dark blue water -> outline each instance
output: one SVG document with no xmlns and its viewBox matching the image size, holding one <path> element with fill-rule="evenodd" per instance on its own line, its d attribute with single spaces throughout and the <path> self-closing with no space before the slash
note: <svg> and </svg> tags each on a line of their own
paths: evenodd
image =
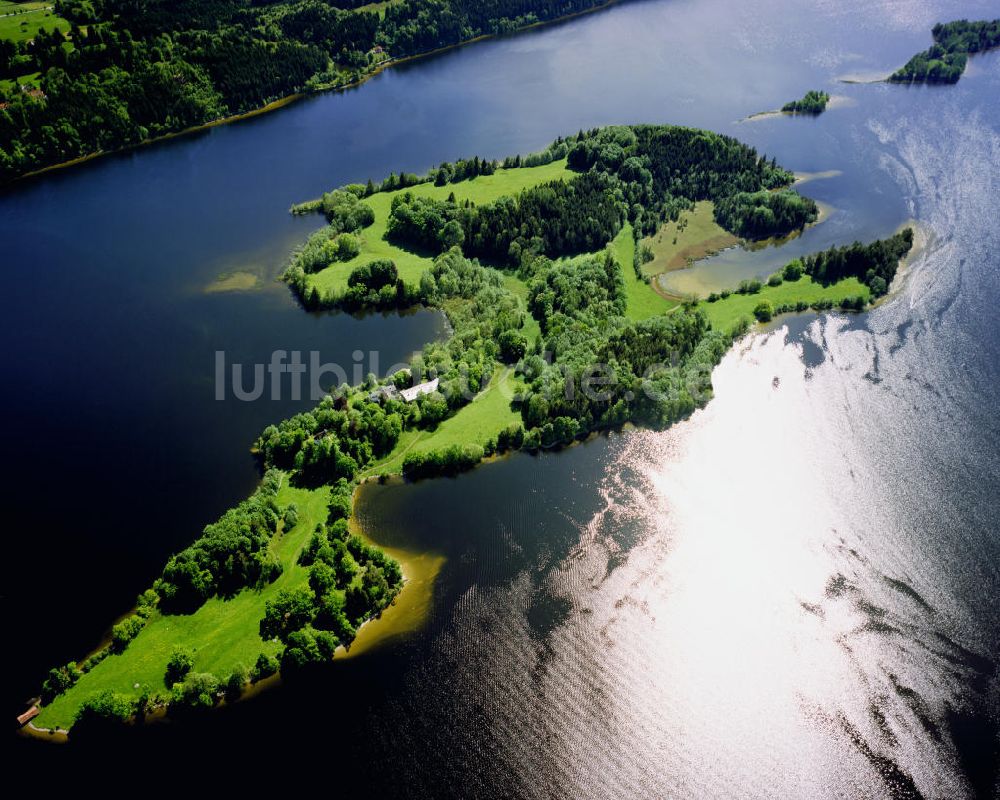
<svg viewBox="0 0 1000 800">
<path fill-rule="evenodd" d="M 638 0 L 570 23 L 464 49 L 384 73 L 355 92 L 318 97 L 270 115 L 26 182 L 0 197 L 3 250 L 8 433 L 3 475 L 11 551 L 5 562 L 5 621 L 17 644 L 10 706 L 35 690 L 45 667 L 80 655 L 176 549 L 254 484 L 248 445 L 261 426 L 294 410 L 295 403 L 216 403 L 212 385 L 215 350 L 263 362 L 274 348 L 313 350 L 346 363 L 357 348 L 399 357 L 441 332 L 434 314 L 366 318 L 305 314 L 272 279 L 288 251 L 316 222 L 288 217 L 287 205 L 338 184 L 473 154 L 496 156 L 538 148 L 559 134 L 610 122 L 670 122 L 702 126 L 739 136 L 798 172 L 840 171 L 801 188 L 836 212 L 785 248 L 739 257 L 748 270 L 765 271 L 767 259 L 882 235 L 914 217 L 931 239 L 890 302 L 863 317 L 803 319 L 743 344 L 715 372 L 716 398 L 705 411 L 665 434 L 630 433 L 538 459 L 521 455 L 453 481 L 382 487 L 363 494 L 360 514 L 373 536 L 446 555 L 427 629 L 371 655 L 334 666 L 328 681 L 280 690 L 202 723 L 148 732 L 139 742 L 175 753 L 268 751 L 277 765 L 322 754 L 348 785 L 392 795 L 519 796 L 991 796 L 996 792 L 1000 425 L 998 178 L 1000 171 L 1000 56 L 978 56 L 958 86 L 913 88 L 836 83 L 842 74 L 887 71 L 929 44 L 929 28 L 941 18 L 998 16 L 996 3 L 767 3 L 735 7 L 720 0 Z M 738 120 L 801 95 L 821 87 L 850 100 L 817 119 Z M 256 272 L 264 289 L 240 294 L 203 294 L 216 275 L 236 270 Z"/>
</svg>

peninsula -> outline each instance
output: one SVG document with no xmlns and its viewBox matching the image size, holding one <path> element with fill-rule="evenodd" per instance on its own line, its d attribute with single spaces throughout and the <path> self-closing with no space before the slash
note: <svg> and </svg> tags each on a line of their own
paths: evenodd
<svg viewBox="0 0 1000 800">
<path fill-rule="evenodd" d="M 400 175 L 338 189 L 293 210 L 326 215 L 327 224 L 293 255 L 286 278 L 308 307 L 383 308 L 421 304 L 443 310 L 452 325 L 448 339 L 427 344 L 406 369 L 353 386 L 335 386 L 316 408 L 264 429 L 253 447 L 265 476 L 255 494 L 208 527 L 192 545 L 171 558 L 131 615 L 114 626 L 109 644 L 84 661 L 52 669 L 44 685 L 36 726 L 86 736 L 166 708 L 172 714 L 210 708 L 279 670 L 283 678 L 316 679 L 317 671 L 350 646 L 362 624 L 371 624 L 406 592 L 406 568 L 358 534 L 352 519 L 354 489 L 364 480 L 398 474 L 412 480 L 463 471 L 500 452 L 560 447 L 627 423 L 659 429 L 683 418 L 711 399 L 711 369 L 749 325 L 785 311 L 839 307 L 855 311 L 884 293 L 913 241 L 910 230 L 867 245 L 857 243 L 792 262 L 765 283 L 751 281 L 706 299 L 662 297 L 654 292 L 644 266 L 656 259 L 643 242 L 659 234 L 681 238 L 680 220 L 697 217 L 700 236 L 757 238 L 786 234 L 816 219 L 816 205 L 790 188 L 795 176 L 738 140 L 699 129 L 637 124 L 596 129 L 558 139 L 541 152 L 495 162 L 476 157 L 442 165 L 423 176 Z"/>
</svg>

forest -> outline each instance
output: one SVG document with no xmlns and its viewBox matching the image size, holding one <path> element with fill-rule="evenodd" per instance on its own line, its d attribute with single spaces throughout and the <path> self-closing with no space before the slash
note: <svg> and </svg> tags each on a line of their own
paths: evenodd
<svg viewBox="0 0 1000 800">
<path fill-rule="evenodd" d="M 816 220 L 818 216 L 818 207 L 814 201 L 791 190 L 785 189 L 777 191 L 740 192 L 720 199 L 715 205 L 715 219 L 722 227 L 739 236 L 750 239 L 762 239 L 786 234 Z"/>
<path fill-rule="evenodd" d="M 69 31 L 42 30 L 31 41 L 0 41 L 0 181 L 87 155 L 137 144 L 149 139 L 256 109 L 294 93 L 354 84 L 386 62 L 462 42 L 481 35 L 502 33 L 599 6 L 605 0 L 400 0 L 386 7 L 383 15 L 356 0 L 321 1 L 223 0 L 55 0 L 55 14 L 69 22 Z"/>
<path fill-rule="evenodd" d="M 599 250 L 618 233 L 624 220 L 624 206 L 616 196 L 612 179 L 603 172 L 587 172 L 569 181 L 554 181 L 527 189 L 516 197 L 505 197 L 492 204 L 476 207 L 469 204 L 461 206 L 452 200 L 444 203 L 407 194 L 395 196 L 387 232 L 390 239 L 412 247 L 441 251 L 452 246 L 462 246 L 465 253 L 496 263 L 520 263 L 520 254 L 529 250 L 552 257 Z"/>
<path fill-rule="evenodd" d="M 888 78 L 891 83 L 957 83 L 965 70 L 968 56 L 1000 45 L 1000 19 L 989 21 L 974 21 L 962 20 L 936 24 L 932 30 L 933 44 L 930 48 L 915 55 L 907 63 Z"/>
</svg>

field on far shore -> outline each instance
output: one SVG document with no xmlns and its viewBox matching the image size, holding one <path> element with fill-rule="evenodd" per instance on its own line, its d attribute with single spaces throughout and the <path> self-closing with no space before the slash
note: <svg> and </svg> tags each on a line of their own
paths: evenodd
<svg viewBox="0 0 1000 800">
<path fill-rule="evenodd" d="M 70 23 L 57 15 L 50 3 L 44 2 L 28 2 L 24 3 L 0 2 L 0 39 L 21 42 L 29 41 L 35 37 L 40 29 L 48 31 L 56 29 L 65 34 L 70 30 Z M 8 91 L 14 90 L 19 84 L 32 88 L 39 87 L 40 72 L 21 74 L 17 77 L 0 79 L 0 89 Z M 66 50 L 73 50 L 72 42 L 68 41 L 63 45 Z"/>
<path fill-rule="evenodd" d="M 0 3 L 0 39 L 15 41 L 27 41 L 33 39 L 40 29 L 50 30 L 57 29 L 65 33 L 69 31 L 70 23 L 57 15 L 50 4 L 42 2 L 29 2 L 27 3 Z"/>
</svg>

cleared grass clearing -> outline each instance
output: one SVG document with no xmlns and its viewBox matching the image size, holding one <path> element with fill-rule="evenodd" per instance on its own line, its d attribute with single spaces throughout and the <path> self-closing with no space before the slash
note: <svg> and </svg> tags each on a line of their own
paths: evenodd
<svg viewBox="0 0 1000 800">
<path fill-rule="evenodd" d="M 662 225 L 654 236 L 643 239 L 642 243 L 650 248 L 654 256 L 653 260 L 643 265 L 642 269 L 645 274 L 652 276 L 665 272 L 687 267 L 693 262 L 738 243 L 740 239 L 722 228 L 714 220 L 714 204 L 710 201 L 696 202 L 694 211 L 682 213 L 676 222 L 668 222 Z"/>
<path fill-rule="evenodd" d="M 348 276 L 355 267 L 373 260 L 387 258 L 394 261 L 401 277 L 407 284 L 416 284 L 424 270 L 429 269 L 434 254 L 413 252 L 393 245 L 384 238 L 392 201 L 396 195 L 411 191 L 413 195 L 445 200 L 453 191 L 457 200 L 469 200 L 478 205 L 491 202 L 502 196 L 515 195 L 527 188 L 547 181 L 563 179 L 575 174 L 567 170 L 565 158 L 542 166 L 497 170 L 493 175 L 481 176 L 467 181 L 439 186 L 427 183 L 391 192 L 379 192 L 363 200 L 375 211 L 375 222 L 360 232 L 362 245 L 360 254 L 349 261 L 339 263 L 308 277 L 309 290 L 315 285 L 322 296 L 331 290 L 342 292 L 346 287 Z"/>
<path fill-rule="evenodd" d="M 20 86 L 26 86 L 30 88 L 39 88 L 41 72 L 35 72 L 29 74 L 23 75 L 10 79 L 0 79 L 0 87 L 7 91 L 13 90 Z"/>
<path fill-rule="evenodd" d="M 85 699 L 108 688 L 136 698 L 144 691 L 165 693 L 164 674 L 168 658 L 175 647 L 186 647 L 194 650 L 194 672 L 211 672 L 223 681 L 239 663 L 248 668 L 252 666 L 261 652 L 278 653 L 280 645 L 260 639 L 258 624 L 264 613 L 264 603 L 282 590 L 307 584 L 307 570 L 296 563 L 298 555 L 318 523 L 326 520 L 330 488 L 311 490 L 286 485 L 279 491 L 278 502 L 281 508 L 295 502 L 299 515 L 298 523 L 291 530 L 276 537 L 272 546 L 284 566 L 284 571 L 274 582 L 259 590 L 246 590 L 230 599 L 212 598 L 191 615 L 163 615 L 157 612 L 122 654 L 108 656 L 80 679 L 77 684 L 44 707 L 34 722 L 41 727 L 69 729 L 80 706 Z"/>
<path fill-rule="evenodd" d="M 633 258 L 635 246 L 631 224 L 627 222 L 609 246 L 622 268 L 626 286 L 626 296 L 627 300 L 626 315 L 631 319 L 639 321 L 668 312 L 679 305 L 678 301 L 670 300 L 658 294 L 649 283 L 636 277 L 633 265 Z"/>
<path fill-rule="evenodd" d="M 806 275 L 797 281 L 784 283 L 775 287 L 765 285 L 758 293 L 745 295 L 735 294 L 712 303 L 702 301 L 699 306 L 707 315 L 714 329 L 728 331 L 743 317 L 749 318 L 751 322 L 755 321 L 753 310 L 761 301 L 768 300 L 774 308 L 783 304 L 794 304 L 800 301 L 810 304 L 823 300 L 830 300 L 836 305 L 846 298 L 864 297 L 867 302 L 870 298 L 870 289 L 853 276 L 826 287 L 815 282 Z"/>
<path fill-rule="evenodd" d="M 528 287 L 526 283 L 519 278 L 513 272 L 505 271 L 503 277 L 505 287 L 514 294 L 522 299 L 527 307 Z M 529 345 L 533 344 L 536 338 L 541 335 L 540 325 L 536 319 L 526 312 L 524 324 L 521 329 L 528 341 Z"/>
<path fill-rule="evenodd" d="M 355 9 L 356 12 L 373 12 L 377 13 L 384 18 L 386 9 L 391 6 L 397 5 L 404 0 L 383 0 L 380 2 L 374 2 L 363 5 Z"/>
</svg>

